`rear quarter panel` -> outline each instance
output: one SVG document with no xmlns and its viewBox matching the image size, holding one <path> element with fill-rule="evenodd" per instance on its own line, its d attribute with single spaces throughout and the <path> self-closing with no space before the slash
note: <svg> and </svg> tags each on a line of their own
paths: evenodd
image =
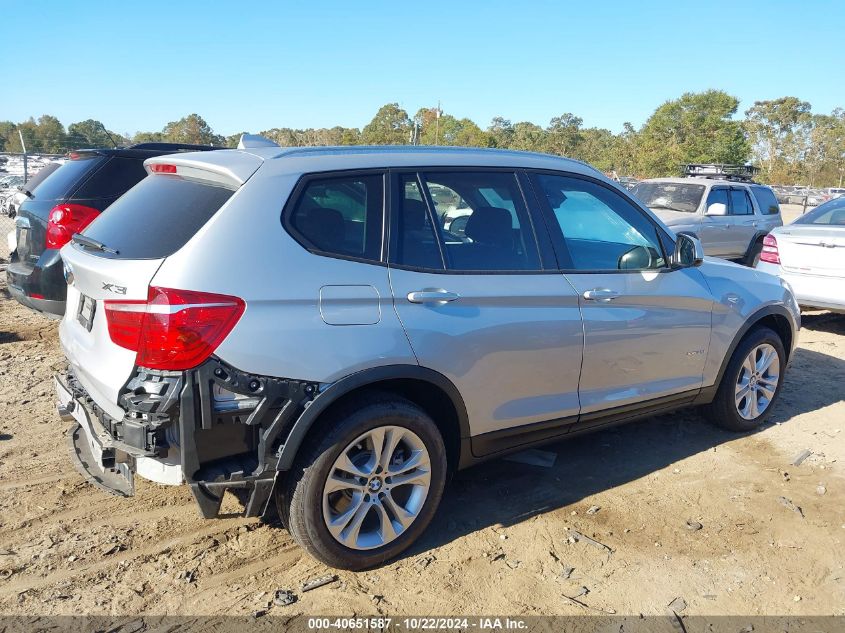
<svg viewBox="0 0 845 633">
<path fill-rule="evenodd" d="M 288 235 L 281 223 L 281 210 L 299 178 L 295 175 L 262 176 L 261 169 L 179 252 L 167 258 L 153 280 L 154 285 L 236 295 L 248 304 L 242 318 L 216 351 L 217 356 L 240 370 L 263 375 L 329 383 L 360 370 L 388 364 L 418 364 L 394 310 L 386 266 L 332 258 L 311 254 Z M 362 309 L 369 315 L 362 325 L 333 324 L 346 322 Z M 321 313 L 321 292 L 324 298 Z"/>
</svg>

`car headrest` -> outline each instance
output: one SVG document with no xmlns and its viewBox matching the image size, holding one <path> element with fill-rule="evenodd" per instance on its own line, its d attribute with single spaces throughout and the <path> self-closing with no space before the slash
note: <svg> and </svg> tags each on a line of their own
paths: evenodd
<svg viewBox="0 0 845 633">
<path fill-rule="evenodd" d="M 511 214 L 507 209 L 492 207 L 477 207 L 470 216 L 466 223 L 465 235 L 475 242 L 509 249 L 513 247 L 513 231 Z"/>
<path fill-rule="evenodd" d="M 328 251 L 337 251 L 345 242 L 345 224 L 342 214 L 335 209 L 314 206 L 300 211 L 301 220 L 299 224 L 299 229 L 318 249 Z"/>
<path fill-rule="evenodd" d="M 831 213 L 830 224 L 833 225 L 840 226 L 845 225 L 845 208 L 838 208 Z"/>
<path fill-rule="evenodd" d="M 405 198 L 403 201 L 403 216 L 404 230 L 409 231 L 415 231 L 422 230 L 425 226 L 427 211 L 425 204 L 420 200 Z"/>
</svg>

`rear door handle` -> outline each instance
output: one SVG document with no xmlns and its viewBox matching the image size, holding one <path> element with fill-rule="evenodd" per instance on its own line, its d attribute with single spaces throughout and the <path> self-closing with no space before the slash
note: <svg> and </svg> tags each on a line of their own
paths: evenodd
<svg viewBox="0 0 845 633">
<path fill-rule="evenodd" d="M 407 300 L 412 303 L 445 303 L 457 300 L 461 295 L 441 289 L 425 289 L 423 290 L 413 291 L 408 293 Z"/>
<path fill-rule="evenodd" d="M 583 293 L 583 299 L 595 301 L 608 302 L 620 296 L 619 292 L 610 289 L 602 288 L 595 288 L 597 289 L 588 290 Z"/>
</svg>

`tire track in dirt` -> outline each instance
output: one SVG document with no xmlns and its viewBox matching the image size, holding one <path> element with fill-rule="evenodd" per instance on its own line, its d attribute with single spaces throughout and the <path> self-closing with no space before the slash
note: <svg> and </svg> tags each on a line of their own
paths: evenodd
<svg viewBox="0 0 845 633">
<path fill-rule="evenodd" d="M 255 519 L 241 519 L 229 524 L 212 523 L 208 528 L 197 530 L 185 535 L 174 537 L 146 546 L 135 549 L 131 548 L 88 566 L 76 569 L 56 570 L 46 577 L 34 578 L 23 576 L 16 579 L 9 579 L 0 586 L 0 600 L 4 597 L 22 593 L 28 591 L 37 591 L 73 578 L 81 579 L 107 570 L 118 566 L 125 561 L 129 562 L 148 556 L 159 555 L 179 547 L 184 547 L 198 542 L 207 537 L 225 533 L 232 529 L 255 521 Z"/>
</svg>

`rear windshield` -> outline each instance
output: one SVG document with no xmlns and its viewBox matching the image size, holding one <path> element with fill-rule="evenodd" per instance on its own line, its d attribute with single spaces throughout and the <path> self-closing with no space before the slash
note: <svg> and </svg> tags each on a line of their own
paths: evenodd
<svg viewBox="0 0 845 633">
<path fill-rule="evenodd" d="M 40 200 L 56 200 L 66 198 L 106 158 L 93 154 L 68 161 L 53 172 L 37 186 L 37 191 L 32 193 Z"/>
<path fill-rule="evenodd" d="M 762 214 L 775 215 L 779 214 L 780 212 L 779 204 L 774 193 L 769 187 L 759 186 L 752 186 L 751 189 L 757 202 Z"/>
<path fill-rule="evenodd" d="M 108 162 L 89 177 L 75 192 L 72 199 L 77 200 L 104 199 L 115 198 L 124 193 L 148 175 L 143 165 L 143 158 L 111 157 Z"/>
<path fill-rule="evenodd" d="M 679 183 L 651 182 L 641 182 L 631 189 L 631 193 L 647 206 L 654 209 L 667 209 L 682 212 L 694 213 L 698 208 L 705 189 L 703 185 Z"/>
<path fill-rule="evenodd" d="M 802 224 L 845 227 L 845 199 L 838 198 L 819 206 L 815 209 L 801 216 L 793 222 L 795 224 Z"/>
<path fill-rule="evenodd" d="M 32 194 L 34 194 L 37 187 L 50 175 L 63 165 L 61 163 L 49 162 L 36 173 L 26 181 L 22 188 Z"/>
<path fill-rule="evenodd" d="M 181 248 L 223 205 L 235 193 L 231 189 L 182 178 L 178 176 L 156 175 L 146 178 L 106 209 L 83 233 L 87 236 L 118 252 L 116 257 L 120 259 L 157 259 L 169 256 Z M 92 250 L 91 254 L 100 254 Z"/>
</svg>

